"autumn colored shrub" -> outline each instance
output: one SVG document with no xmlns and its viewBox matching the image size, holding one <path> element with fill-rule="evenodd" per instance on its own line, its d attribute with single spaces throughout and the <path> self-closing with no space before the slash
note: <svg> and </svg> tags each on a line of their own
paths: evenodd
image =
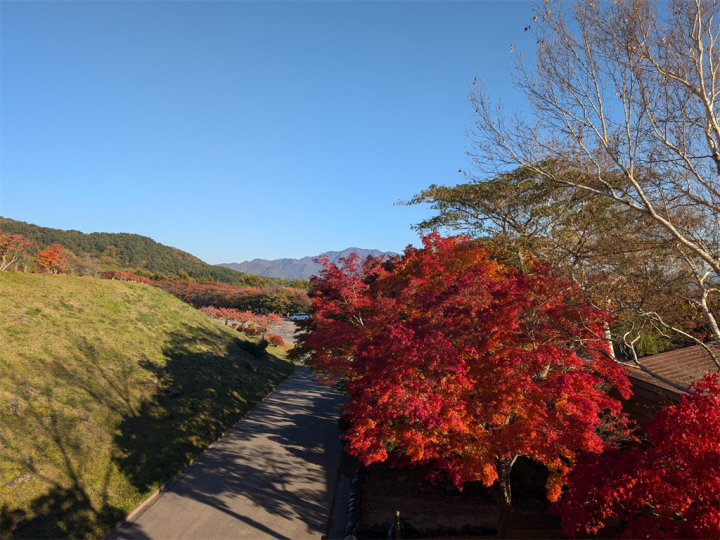
<svg viewBox="0 0 720 540">
<path fill-rule="evenodd" d="M 258 298 L 266 298 L 271 292 L 267 289 L 259 289 L 255 287 L 238 287 L 221 283 L 200 283 L 189 280 L 160 280 L 150 279 L 130 273 L 114 271 L 101 273 L 101 278 L 142 282 L 158 287 L 199 309 L 211 308 L 203 311 L 214 318 L 222 320 L 226 325 L 230 325 L 231 321 L 236 321 L 241 329 L 248 324 L 254 326 L 253 330 L 249 331 L 248 335 L 265 334 L 282 321 L 282 317 L 275 313 L 269 313 L 265 315 L 257 315 L 248 309 L 240 309 L 232 306 L 262 306 L 263 302 L 258 301 Z M 303 305 L 301 301 L 303 296 L 308 302 L 306 290 L 285 288 L 292 292 L 292 296 Z"/>
<path fill-rule="evenodd" d="M 218 309 L 213 306 L 204 306 L 206 307 L 201 307 L 200 306 L 199 311 L 213 318 L 218 318 Z"/>
<path fill-rule="evenodd" d="M 39 273 L 56 274 L 66 273 L 69 269 L 69 264 L 67 260 L 65 249 L 62 244 L 54 244 L 42 250 L 37 253 L 37 264 Z"/>
<path fill-rule="evenodd" d="M 258 334 L 259 332 L 257 327 L 253 324 L 250 324 L 242 328 L 237 328 L 240 330 L 245 334 L 249 336 L 253 336 Z"/>
<path fill-rule="evenodd" d="M 611 359 L 602 333 L 609 316 L 591 306 L 573 284 L 558 280 L 547 266 L 527 260 L 527 273 L 501 265 L 476 243 L 464 237 L 446 238 L 433 234 L 425 237 L 423 249 L 407 248 L 402 258 L 387 261 L 349 257 L 337 265 L 321 258 L 323 269 L 313 281 L 312 302 L 315 315 L 307 333 L 300 336 L 292 357 L 308 356 L 307 364 L 319 372 L 326 383 L 338 384 L 350 394 L 344 412 L 351 425 L 344 435 L 346 450 L 367 464 L 386 460 L 390 466 L 432 465 L 435 471 L 430 477 L 447 476 L 459 489 L 467 481 L 480 481 L 487 486 L 495 484 L 501 505 L 500 534 L 507 538 L 511 506 L 510 473 L 517 458 L 523 455 L 547 466 L 550 472 L 547 488 L 548 499 L 557 501 L 578 450 L 601 451 L 605 445 L 599 431 L 610 424 L 623 433 L 626 429 L 620 402 L 608 394 L 614 386 L 624 398 L 629 396 L 629 382 L 622 367 Z"/>
<path fill-rule="evenodd" d="M 224 321 L 225 325 L 229 325 L 231 320 L 236 320 L 240 313 L 239 311 L 234 309 L 228 308 L 216 308 L 216 318 L 220 319 Z"/>
<path fill-rule="evenodd" d="M 150 285 L 153 283 L 150 279 L 131 273 L 124 272 L 118 271 L 105 271 L 100 274 L 101 279 L 107 279 L 123 281 L 128 281 L 142 283 Z"/>
<path fill-rule="evenodd" d="M 266 334 L 266 339 L 270 345 L 277 346 L 284 346 L 285 343 L 283 338 L 279 335 L 275 334 Z"/>
<path fill-rule="evenodd" d="M 282 321 L 282 317 L 274 313 L 268 313 L 270 314 L 256 316 L 254 321 L 259 333 L 263 336 Z"/>
<path fill-rule="evenodd" d="M 720 375 L 708 374 L 692 388 L 692 393 L 682 397 L 680 403 L 665 408 L 644 424 L 651 446 L 624 450 L 610 449 L 603 452 L 583 455 L 569 477 L 569 490 L 560 503 L 563 531 L 569 535 L 595 533 L 604 527 L 607 520 L 617 521 L 624 525 L 621 538 L 720 538 Z"/>
</svg>

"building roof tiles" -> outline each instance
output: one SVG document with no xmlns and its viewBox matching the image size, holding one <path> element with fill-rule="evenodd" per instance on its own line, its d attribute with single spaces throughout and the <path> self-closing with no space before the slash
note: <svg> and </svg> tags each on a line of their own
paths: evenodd
<svg viewBox="0 0 720 540">
<path fill-rule="evenodd" d="M 654 372 L 680 385 L 687 386 L 699 380 L 708 372 L 717 372 L 718 368 L 710 355 L 704 347 L 697 345 L 690 347 L 649 356 L 640 359 L 641 363 Z M 654 384 L 667 390 L 677 393 L 679 391 L 637 368 L 632 368 L 630 377 Z M 715 353 L 716 357 L 720 359 L 720 347 L 711 344 L 706 345 Z"/>
</svg>

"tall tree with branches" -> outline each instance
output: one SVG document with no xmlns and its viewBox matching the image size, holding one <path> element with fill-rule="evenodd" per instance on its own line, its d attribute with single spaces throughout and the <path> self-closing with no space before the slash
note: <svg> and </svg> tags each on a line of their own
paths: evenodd
<svg viewBox="0 0 720 540">
<path fill-rule="evenodd" d="M 13 266 L 16 272 L 17 272 L 21 262 L 24 266 L 26 272 L 30 250 L 36 246 L 35 242 L 29 240 L 22 235 L 15 235 L 4 233 L 6 232 L 0 229 L 0 271 L 4 271 Z"/>
<path fill-rule="evenodd" d="M 718 4 L 715 0 L 673 0 L 663 7 L 650 0 L 618 0 L 612 3 L 586 1 L 564 2 L 547 0 L 533 4 L 534 19 L 529 28 L 538 40 L 534 62 L 518 56 L 512 77 L 516 88 L 528 99 L 529 113 L 507 113 L 501 103 L 494 101 L 480 79 L 473 83 L 470 96 L 475 118 L 469 132 L 473 145 L 471 154 L 477 173 L 474 180 L 480 184 L 519 168 L 542 185 L 561 189 L 572 196 L 610 203 L 620 226 L 637 223 L 672 254 L 660 269 L 665 276 L 684 273 L 693 279 L 682 293 L 683 301 L 699 311 L 712 338 L 720 342 L 717 307 L 720 294 L 720 127 L 717 109 L 720 96 Z M 656 311 L 640 311 L 657 328 L 703 342 Z M 639 334 L 630 327 L 621 337 L 633 355 Z M 636 355 L 633 361 L 642 367 Z"/>
</svg>

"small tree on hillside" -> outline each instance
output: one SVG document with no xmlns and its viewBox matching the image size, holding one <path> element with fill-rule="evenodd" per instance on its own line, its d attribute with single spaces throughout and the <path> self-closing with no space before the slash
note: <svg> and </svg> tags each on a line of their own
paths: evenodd
<svg viewBox="0 0 720 540">
<path fill-rule="evenodd" d="M 9 235 L 0 229 L 0 271 L 4 271 L 13 266 L 17 273 L 20 264 L 24 265 L 26 272 L 27 268 L 27 262 L 29 255 L 29 251 L 36 245 L 35 242 L 29 240 L 22 235 Z"/>
<path fill-rule="evenodd" d="M 225 325 L 229 325 L 231 320 L 236 320 L 240 312 L 237 310 L 229 308 L 217 308 L 215 313 L 217 318 L 223 320 Z"/>
<path fill-rule="evenodd" d="M 466 481 L 482 481 L 487 487 L 495 483 L 501 511 L 500 536 L 507 538 L 512 504 L 509 475 L 518 456 L 526 456 L 544 464 L 549 468 L 548 498 L 556 501 L 578 450 L 599 451 L 605 447 L 600 432 L 612 426 L 625 430 L 619 402 L 608 394 L 613 386 L 626 398 L 629 394 L 629 383 L 621 367 L 610 358 L 603 331 L 608 315 L 591 307 L 573 285 L 557 280 L 546 266 L 528 262 L 528 274 L 494 262 L 479 245 L 461 237 L 445 239 L 434 233 L 424 239 L 424 249 L 408 248 L 401 259 L 387 262 L 370 259 L 362 263 L 352 255 L 341 268 L 325 259 L 320 276 L 314 280 L 313 304 L 314 318 L 307 334 L 300 335 L 294 356 L 309 355 L 308 364 L 325 375 L 325 382 L 340 384 L 351 395 L 344 412 L 351 425 L 345 434 L 346 450 L 367 464 L 387 460 L 391 466 L 430 464 L 461 488 Z"/>
<path fill-rule="evenodd" d="M 74 257 L 71 262 L 71 268 L 74 275 L 85 276 L 98 277 L 100 273 L 100 266 L 98 260 L 89 253 L 84 253 L 78 257 Z"/>
<path fill-rule="evenodd" d="M 37 257 L 37 264 L 40 273 L 53 274 L 58 274 L 65 273 L 69 270 L 70 266 L 67 260 L 65 249 L 62 244 L 54 244 L 38 252 Z"/>
<path fill-rule="evenodd" d="M 254 321 L 262 337 L 276 326 L 282 322 L 282 317 L 274 313 L 268 313 L 270 314 L 256 316 Z"/>
<path fill-rule="evenodd" d="M 238 323 L 238 329 L 241 330 L 245 327 L 246 324 L 250 323 L 254 323 L 257 317 L 255 314 L 250 311 L 240 311 L 238 310 L 235 315 L 235 319 Z"/>
</svg>

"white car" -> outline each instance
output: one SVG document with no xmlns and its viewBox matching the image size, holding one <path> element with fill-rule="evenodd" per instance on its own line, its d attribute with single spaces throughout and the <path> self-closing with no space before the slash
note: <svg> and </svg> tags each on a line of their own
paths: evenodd
<svg viewBox="0 0 720 540">
<path fill-rule="evenodd" d="M 292 315 L 288 318 L 292 321 L 296 321 L 309 320 L 310 316 L 306 313 L 299 313 Z"/>
</svg>

